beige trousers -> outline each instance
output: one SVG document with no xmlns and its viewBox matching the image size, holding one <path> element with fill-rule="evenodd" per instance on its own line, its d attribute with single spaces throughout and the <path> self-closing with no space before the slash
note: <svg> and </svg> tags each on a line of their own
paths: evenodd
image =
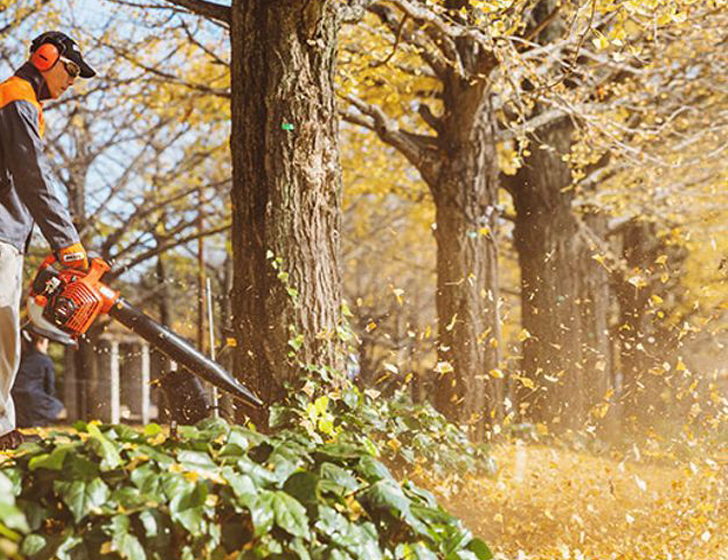
<svg viewBox="0 0 728 560">
<path fill-rule="evenodd" d="M 0 436 L 5 434 L 15 429 L 15 410 L 11 395 L 11 391 L 20 362 L 20 308 L 22 285 L 22 275 L 23 255 L 14 247 L 0 240 Z"/>
</svg>

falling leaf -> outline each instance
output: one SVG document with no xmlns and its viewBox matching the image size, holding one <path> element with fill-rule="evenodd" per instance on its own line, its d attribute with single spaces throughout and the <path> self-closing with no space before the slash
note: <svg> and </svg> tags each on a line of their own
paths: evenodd
<svg viewBox="0 0 728 560">
<path fill-rule="evenodd" d="M 446 331 L 451 331 L 454 327 L 456 323 L 458 314 L 456 312 L 451 319 L 450 323 L 446 326 Z"/>
<path fill-rule="evenodd" d="M 642 276 L 636 275 L 631 277 L 626 281 L 634 286 L 639 289 L 643 288 L 647 286 L 647 284 L 645 280 Z"/>
<path fill-rule="evenodd" d="M 403 290 L 399 288 L 394 288 L 392 291 L 399 305 L 403 305 L 403 300 L 404 290 Z"/>
<path fill-rule="evenodd" d="M 399 374 L 399 371 L 396 365 L 388 363 L 384 363 L 384 369 L 392 373 L 393 374 Z"/>
<path fill-rule="evenodd" d="M 454 371 L 453 367 L 450 363 L 446 361 L 441 361 L 443 362 L 438 362 L 434 369 L 435 372 L 443 375 Z"/>
<path fill-rule="evenodd" d="M 604 50 L 610 46 L 610 41 L 600 32 L 595 30 L 595 38 L 591 40 L 595 47 L 599 50 Z"/>
<path fill-rule="evenodd" d="M 528 339 L 532 337 L 531 333 L 526 329 L 524 328 L 518 333 L 517 337 L 520 342 L 523 342 Z"/>
</svg>

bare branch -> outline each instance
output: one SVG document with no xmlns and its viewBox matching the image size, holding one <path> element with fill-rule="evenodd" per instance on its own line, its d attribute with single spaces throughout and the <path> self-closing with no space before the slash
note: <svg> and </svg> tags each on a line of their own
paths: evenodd
<svg viewBox="0 0 728 560">
<path fill-rule="evenodd" d="M 230 25 L 231 21 L 231 9 L 230 7 L 217 4 L 203 0 L 166 0 L 167 2 L 184 8 L 197 15 L 222 22 Z"/>
<path fill-rule="evenodd" d="M 200 231 L 180 239 L 171 238 L 154 248 L 146 251 L 138 255 L 123 266 L 115 268 L 106 274 L 105 278 L 112 280 L 120 276 L 127 271 L 133 268 L 143 262 L 167 251 L 188 243 L 197 239 L 206 237 L 227 231 L 232 226 L 229 222 L 216 228 Z"/>
<path fill-rule="evenodd" d="M 397 124 L 393 121 L 378 107 L 371 105 L 353 95 L 349 95 L 345 98 L 364 116 L 345 114 L 344 120 L 363 126 L 377 133 L 380 139 L 398 150 L 417 168 L 428 183 L 432 182 L 437 175 L 439 168 L 438 160 L 436 156 L 438 142 L 436 137 L 416 134 L 401 130 Z M 370 122 L 365 117 L 370 117 Z"/>
<path fill-rule="evenodd" d="M 555 109 L 540 114 L 523 123 L 517 127 L 511 128 L 504 130 L 497 131 L 496 136 L 496 141 L 505 141 L 512 140 L 516 138 L 524 136 L 528 133 L 543 127 L 568 115 L 563 110 Z"/>
</svg>

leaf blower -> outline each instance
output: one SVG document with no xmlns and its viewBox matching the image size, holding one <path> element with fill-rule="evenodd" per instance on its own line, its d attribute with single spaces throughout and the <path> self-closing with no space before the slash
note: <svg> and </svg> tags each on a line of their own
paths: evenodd
<svg viewBox="0 0 728 560">
<path fill-rule="evenodd" d="M 57 261 L 54 255 L 50 255 L 41 264 L 31 284 L 27 307 L 30 320 L 38 332 L 52 334 L 57 341 L 65 337 L 74 340 L 86 332 L 100 315 L 108 314 L 144 339 L 171 359 L 201 378 L 247 404 L 260 408 L 265 404 L 251 391 L 238 381 L 222 367 L 202 354 L 181 337 L 132 306 L 116 291 L 101 282 L 101 276 L 111 268 L 101 258 L 92 258 L 89 270 L 65 269 L 57 270 L 51 266 Z"/>
</svg>

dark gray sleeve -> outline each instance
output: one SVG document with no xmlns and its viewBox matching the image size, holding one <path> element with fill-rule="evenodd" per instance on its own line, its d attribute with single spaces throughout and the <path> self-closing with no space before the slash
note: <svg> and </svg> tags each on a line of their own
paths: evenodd
<svg viewBox="0 0 728 560">
<path fill-rule="evenodd" d="M 14 184 L 20 198 L 29 210 L 34 220 L 39 226 L 44 236 L 54 251 L 79 242 L 79 237 L 66 207 L 58 195 L 58 188 L 52 176 L 42 145 L 38 129 L 38 110 L 28 101 L 15 101 L 6 107 L 7 119 L 5 123 L 8 142 L 4 147 L 7 165 L 12 174 Z"/>
</svg>

